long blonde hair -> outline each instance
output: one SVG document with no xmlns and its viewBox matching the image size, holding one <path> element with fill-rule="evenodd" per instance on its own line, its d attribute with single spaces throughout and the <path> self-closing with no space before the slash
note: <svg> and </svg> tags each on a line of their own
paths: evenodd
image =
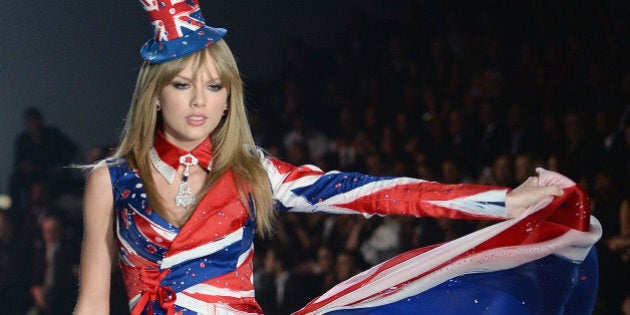
<svg viewBox="0 0 630 315">
<path fill-rule="evenodd" d="M 153 144 L 155 131 L 159 126 L 160 117 L 155 109 L 159 92 L 191 61 L 195 69 L 207 69 L 209 64 L 214 60 L 221 82 L 229 90 L 228 107 L 229 113 L 210 134 L 213 148 L 213 156 L 212 169 L 200 193 L 205 194 L 227 170 L 232 170 L 239 191 L 247 206 L 246 196 L 251 195 L 255 211 L 258 234 L 267 235 L 271 233 L 274 219 L 269 181 L 256 150 L 246 113 L 243 94 L 243 83 L 234 58 L 227 44 L 221 40 L 212 45 L 187 57 L 160 64 L 144 63 L 139 73 L 122 136 L 121 143 L 115 155 L 127 159 L 132 167 L 137 168 L 143 176 L 143 182 L 154 210 L 162 214 L 164 208 L 163 201 L 154 184 L 151 174 L 152 165 L 149 158 L 149 152 Z"/>
</svg>

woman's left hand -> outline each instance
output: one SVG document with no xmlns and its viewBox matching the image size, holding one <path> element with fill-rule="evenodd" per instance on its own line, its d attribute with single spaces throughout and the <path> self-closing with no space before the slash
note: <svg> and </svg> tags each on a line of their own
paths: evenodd
<svg viewBox="0 0 630 315">
<path fill-rule="evenodd" d="M 506 196 L 506 204 L 507 214 L 509 218 L 516 218 L 529 207 L 550 196 L 563 196 L 563 190 L 557 186 L 553 185 L 541 187 L 538 186 L 538 177 L 530 177 L 518 187 L 510 192 Z"/>
</svg>

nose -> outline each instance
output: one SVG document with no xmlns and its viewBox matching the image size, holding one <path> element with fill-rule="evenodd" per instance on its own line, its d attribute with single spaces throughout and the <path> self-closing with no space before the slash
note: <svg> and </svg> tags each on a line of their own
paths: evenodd
<svg viewBox="0 0 630 315">
<path fill-rule="evenodd" d="M 203 107 L 206 105 L 204 93 L 203 89 L 195 89 L 192 96 L 191 102 L 191 106 L 194 107 Z"/>
</svg>

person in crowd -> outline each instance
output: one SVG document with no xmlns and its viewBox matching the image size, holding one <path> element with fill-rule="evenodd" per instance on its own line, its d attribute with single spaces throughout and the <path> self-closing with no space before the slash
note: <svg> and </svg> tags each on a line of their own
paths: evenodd
<svg viewBox="0 0 630 315">
<path fill-rule="evenodd" d="M 63 167 L 69 165 L 77 152 L 77 145 L 57 128 L 45 125 L 41 111 L 34 107 L 24 110 L 24 129 L 15 139 L 14 166 L 10 181 L 11 196 L 14 203 L 14 209 L 18 212 L 16 216 L 20 218 L 23 210 L 27 206 L 29 191 L 33 183 L 37 181 L 48 181 L 50 185 L 61 192 L 75 188 L 70 171 Z"/>
<path fill-rule="evenodd" d="M 628 254 L 628 246 L 623 242 L 630 234 L 630 200 L 614 174 L 615 170 L 608 167 L 600 167 L 596 172 L 593 186 L 592 201 L 593 214 L 601 221 L 603 231 L 602 242 L 598 243 L 599 268 L 600 278 L 598 312 L 611 314 L 621 309 L 624 297 L 630 292 L 630 260 Z"/>
<path fill-rule="evenodd" d="M 28 308 L 29 303 L 28 282 L 24 280 L 31 265 L 30 261 L 30 253 L 25 243 L 16 234 L 16 227 L 10 215 L 5 211 L 0 211 L 0 296 L 2 296 L 2 303 L 0 303 L 0 314 L 25 314 Z"/>
<path fill-rule="evenodd" d="M 357 257 L 351 252 L 343 251 L 337 254 L 335 262 L 334 270 L 335 280 L 334 278 L 335 283 L 338 283 L 351 278 L 351 277 L 360 272 L 359 265 L 357 262 Z"/>
<path fill-rule="evenodd" d="M 293 265 L 291 260 L 295 260 L 286 249 L 275 246 L 268 249 L 265 254 L 262 273 L 259 273 L 254 283 L 255 288 L 257 292 L 257 299 L 260 303 L 265 314 L 289 314 L 308 302 L 306 295 L 310 291 L 305 282 L 301 278 L 291 271 Z"/>
<path fill-rule="evenodd" d="M 53 204 L 53 194 L 47 183 L 43 181 L 37 181 L 32 184 L 28 197 L 28 206 L 25 212 L 25 216 L 21 226 L 21 234 L 20 236 L 28 242 L 32 243 L 36 240 L 41 239 L 41 225 L 44 219 L 48 216 L 59 211 Z"/>
<path fill-rule="evenodd" d="M 590 187 L 594 179 L 597 166 L 604 151 L 604 144 L 597 141 L 587 123 L 583 113 L 577 112 L 569 112 L 564 115 L 564 129 L 566 142 L 563 147 L 563 153 L 567 166 L 567 173 L 571 178 L 575 178 L 584 187 Z"/>
<path fill-rule="evenodd" d="M 70 314 L 73 310 L 76 297 L 76 286 L 78 258 L 77 251 L 65 237 L 64 222 L 62 218 L 53 214 L 45 216 L 40 225 L 41 235 L 41 241 L 36 244 L 33 259 L 32 285 L 30 291 L 34 304 L 31 310 L 31 314 Z"/>
</svg>

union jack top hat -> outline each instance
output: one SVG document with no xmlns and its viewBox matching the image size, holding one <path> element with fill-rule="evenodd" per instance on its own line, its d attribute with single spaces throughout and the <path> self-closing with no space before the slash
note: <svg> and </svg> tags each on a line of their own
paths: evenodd
<svg viewBox="0 0 630 315">
<path fill-rule="evenodd" d="M 155 37 L 147 41 L 141 49 L 142 58 L 152 64 L 162 63 L 184 57 L 211 45 L 224 37 L 227 31 L 222 28 L 214 28 L 206 25 L 199 5 L 198 0 L 139 0 L 149 16 L 154 29 Z"/>
</svg>

